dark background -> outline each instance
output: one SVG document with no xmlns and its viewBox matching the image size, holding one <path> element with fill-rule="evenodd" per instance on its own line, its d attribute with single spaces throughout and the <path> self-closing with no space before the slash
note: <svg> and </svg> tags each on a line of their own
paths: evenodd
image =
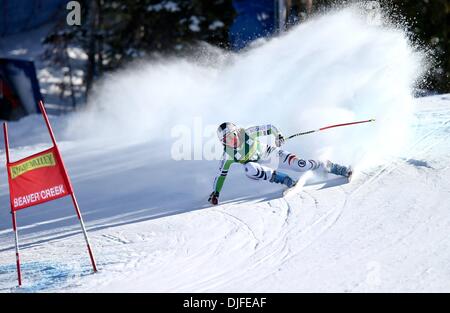
<svg viewBox="0 0 450 313">
<path fill-rule="evenodd" d="M 0 41 L 2 35 L 34 27 L 29 23 L 50 20 L 56 25 L 42 42 L 47 46 L 44 58 L 55 66 L 68 68 L 70 78 L 72 70 L 67 55 L 67 48 L 71 46 L 82 47 L 88 57 L 84 68 L 83 85 L 84 94 L 88 95 L 94 81 L 100 78 L 107 72 L 118 69 L 133 60 L 148 57 L 189 54 L 203 41 L 218 47 L 235 51 L 242 49 L 251 41 L 259 37 L 269 37 L 278 33 L 277 6 L 280 1 L 288 7 L 287 28 L 305 21 L 311 16 L 345 4 L 365 1 L 320 0 L 80 0 L 82 8 L 82 26 L 68 26 L 66 22 L 66 0 L 28 0 L 0 0 L 2 15 L 0 19 Z M 413 42 L 429 53 L 432 64 L 424 82 L 419 87 L 430 94 L 450 92 L 449 26 L 450 22 L 450 0 L 379 0 L 380 4 L 390 16 L 392 21 L 400 21 L 406 28 Z M 23 21 L 17 18 L 23 10 L 19 10 L 19 6 L 23 1 L 29 8 L 31 17 L 23 15 Z M 60 14 L 54 16 L 42 8 L 53 5 Z M 62 87 L 70 89 L 74 86 Z"/>
</svg>

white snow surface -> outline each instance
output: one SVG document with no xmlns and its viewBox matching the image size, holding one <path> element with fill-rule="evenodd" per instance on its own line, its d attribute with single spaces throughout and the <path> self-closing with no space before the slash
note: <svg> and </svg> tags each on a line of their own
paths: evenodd
<svg viewBox="0 0 450 313">
<path fill-rule="evenodd" d="M 100 272 L 93 274 L 81 232 L 69 197 L 17 212 L 24 286 L 16 288 L 14 239 L 11 228 L 4 148 L 0 154 L 0 292 L 414 292 L 450 292 L 450 282 L 450 94 L 413 99 L 412 89 L 424 68 L 423 55 L 411 46 L 403 32 L 393 27 L 368 25 L 352 8 L 306 22 L 283 36 L 258 44 L 241 54 L 229 55 L 220 52 L 214 60 L 173 60 L 154 62 L 119 72 L 105 79 L 85 110 L 58 117 L 52 116 L 51 120 L 83 214 Z M 304 187 L 282 198 L 282 186 L 248 180 L 239 165 L 233 165 L 222 192 L 220 205 L 212 207 L 206 203 L 218 165 L 218 160 L 174 160 L 170 152 L 175 139 L 170 136 L 172 128 L 182 125 L 190 127 L 200 118 L 204 126 L 231 120 L 245 125 L 273 123 L 287 134 L 335 123 L 377 117 L 377 122 L 300 137 L 287 144 L 285 148 L 303 157 L 324 157 L 355 166 L 355 176 L 349 185 L 331 175 L 321 184 L 317 177 L 307 180 Z M 50 143 L 41 115 L 34 115 L 9 124 L 12 159 L 16 160 L 49 147 Z M 214 138 L 204 133 L 200 141 L 205 143 Z"/>
</svg>

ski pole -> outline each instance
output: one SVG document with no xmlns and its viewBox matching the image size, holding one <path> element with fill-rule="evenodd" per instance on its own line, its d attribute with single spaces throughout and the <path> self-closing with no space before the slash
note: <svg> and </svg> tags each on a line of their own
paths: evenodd
<svg viewBox="0 0 450 313">
<path fill-rule="evenodd" d="M 295 134 L 292 135 L 286 138 L 286 140 L 289 139 L 299 136 L 313 133 L 328 129 L 337 127 L 346 126 L 364 123 L 373 122 L 376 120 L 374 119 L 370 119 L 368 120 L 353 122 L 345 123 L 332 125 L 324 127 L 315 130 L 305 131 L 307 132 L 302 132 Z"/>
</svg>

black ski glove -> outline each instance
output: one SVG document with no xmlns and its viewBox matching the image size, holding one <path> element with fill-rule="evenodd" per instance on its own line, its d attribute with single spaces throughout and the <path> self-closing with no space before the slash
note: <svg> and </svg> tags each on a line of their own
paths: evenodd
<svg viewBox="0 0 450 313">
<path fill-rule="evenodd" d="M 215 191 L 211 193 L 209 197 L 208 202 L 209 202 L 214 205 L 217 205 L 218 203 L 219 193 Z"/>
<path fill-rule="evenodd" d="M 279 147 L 284 144 L 286 139 L 284 137 L 282 134 L 279 134 L 278 137 L 275 142 L 276 146 Z"/>
</svg>

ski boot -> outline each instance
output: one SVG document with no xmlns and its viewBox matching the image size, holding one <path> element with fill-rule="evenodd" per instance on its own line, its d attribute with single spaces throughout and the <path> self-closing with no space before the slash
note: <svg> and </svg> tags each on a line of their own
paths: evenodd
<svg viewBox="0 0 450 313">
<path fill-rule="evenodd" d="M 329 161 L 327 161 L 326 166 L 326 168 L 328 172 L 339 176 L 343 176 L 348 178 L 350 181 L 352 174 L 352 169 L 350 166 L 348 167 L 336 164 Z"/>
<path fill-rule="evenodd" d="M 275 171 L 274 171 L 270 180 L 270 182 L 275 183 L 280 183 L 285 185 L 289 188 L 295 186 L 296 182 L 296 181 L 290 178 L 287 174 Z"/>
</svg>

